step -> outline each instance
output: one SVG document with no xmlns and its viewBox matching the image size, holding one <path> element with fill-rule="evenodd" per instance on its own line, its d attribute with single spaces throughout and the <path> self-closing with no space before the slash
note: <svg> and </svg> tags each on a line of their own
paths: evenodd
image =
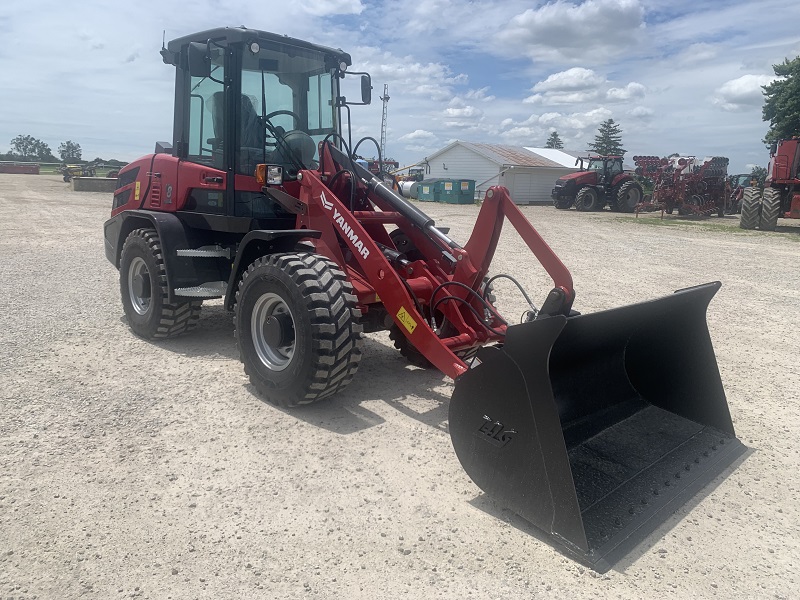
<svg viewBox="0 0 800 600">
<path fill-rule="evenodd" d="M 178 256 L 184 257 L 215 258 L 222 257 L 230 259 L 230 249 L 215 245 L 209 245 L 194 249 L 178 249 L 176 252 Z"/>
<path fill-rule="evenodd" d="M 227 291 L 227 282 L 223 281 L 216 281 L 212 282 L 207 282 L 195 287 L 175 288 L 174 293 L 176 296 L 189 297 L 214 298 L 224 296 Z"/>
</svg>

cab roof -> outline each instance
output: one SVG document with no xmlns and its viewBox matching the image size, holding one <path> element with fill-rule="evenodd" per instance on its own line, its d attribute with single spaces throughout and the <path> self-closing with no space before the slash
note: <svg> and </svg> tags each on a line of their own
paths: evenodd
<svg viewBox="0 0 800 600">
<path fill-rule="evenodd" d="M 197 42 L 204 43 L 210 40 L 222 45 L 262 40 L 286 44 L 302 48 L 313 50 L 336 57 L 337 62 L 345 62 L 349 67 L 352 63 L 350 55 L 342 50 L 319 45 L 287 36 L 259 30 L 250 29 L 243 27 L 224 27 L 207 30 L 174 39 L 167 44 L 168 51 L 174 55 L 178 55 L 184 47 L 191 42 Z"/>
</svg>

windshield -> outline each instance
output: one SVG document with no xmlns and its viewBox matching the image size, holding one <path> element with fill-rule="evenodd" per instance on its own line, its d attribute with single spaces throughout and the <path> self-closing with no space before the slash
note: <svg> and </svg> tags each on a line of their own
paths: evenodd
<svg viewBox="0 0 800 600">
<path fill-rule="evenodd" d="M 327 135 L 335 131 L 334 82 L 330 71 L 326 70 L 324 53 L 283 44 L 264 42 L 258 45 L 258 52 L 252 53 L 253 45 L 243 50 L 242 65 L 241 130 L 237 166 L 237 172 L 252 175 L 257 163 L 283 164 L 289 172 L 301 167 L 316 168 L 318 159 L 318 143 Z"/>
<path fill-rule="evenodd" d="M 592 170 L 603 171 L 604 169 L 604 161 L 602 160 L 590 160 L 589 163 L 588 170 Z"/>
</svg>

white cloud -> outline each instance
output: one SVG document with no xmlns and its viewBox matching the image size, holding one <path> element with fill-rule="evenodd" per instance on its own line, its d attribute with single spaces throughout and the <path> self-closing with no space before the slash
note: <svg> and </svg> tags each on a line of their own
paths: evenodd
<svg viewBox="0 0 800 600">
<path fill-rule="evenodd" d="M 611 88 L 606 93 L 606 99 L 610 101 L 626 101 L 631 99 L 644 97 L 646 90 L 645 86 L 636 82 L 631 82 L 622 88 Z"/>
<path fill-rule="evenodd" d="M 583 64 L 597 64 L 622 53 L 630 46 L 635 45 L 644 26 L 645 10 L 638 0 L 588 0 L 578 4 L 562 0 L 557 0 L 534 9 L 529 9 L 511 19 L 502 43 L 508 51 L 521 53 L 535 60 L 550 60 L 558 62 L 581 60 Z"/>
<path fill-rule="evenodd" d="M 482 111 L 470 105 L 459 108 L 449 107 L 444 111 L 445 117 L 450 118 L 479 117 L 483 115 Z"/>
<path fill-rule="evenodd" d="M 298 5 L 306 12 L 315 16 L 327 16 L 341 14 L 361 14 L 364 8 L 360 0 L 306 0 Z"/>
<path fill-rule="evenodd" d="M 531 88 L 534 94 L 523 99 L 523 103 L 542 105 L 565 104 L 582 104 L 599 100 L 604 100 L 614 102 L 623 102 L 644 96 L 646 91 L 645 86 L 637 82 L 630 82 L 623 87 L 607 87 L 611 84 L 606 78 L 593 70 L 580 67 L 575 67 L 549 75 L 546 79 L 538 82 Z"/>
<path fill-rule="evenodd" d="M 641 119 L 646 119 L 654 115 L 654 110 L 646 107 L 641 106 L 637 106 L 628 112 L 628 114 L 636 118 Z"/>
<path fill-rule="evenodd" d="M 776 79 L 774 76 L 748 74 L 726 82 L 716 90 L 715 95 L 712 99 L 712 103 L 726 111 L 738 111 L 756 108 L 761 106 L 763 102 L 763 93 L 761 87 L 770 83 Z"/>
<path fill-rule="evenodd" d="M 488 86 L 475 90 L 470 90 L 465 94 L 465 98 L 470 99 L 476 100 L 480 100 L 486 102 L 493 100 L 496 98 L 494 95 L 486 95 L 490 88 Z"/>
<path fill-rule="evenodd" d="M 575 67 L 567 70 L 549 75 L 545 80 L 537 83 L 533 86 L 532 91 L 537 92 L 556 92 L 580 90 L 584 90 L 598 87 L 605 82 L 605 78 L 599 75 L 593 70 L 579 67 Z"/>
<path fill-rule="evenodd" d="M 417 129 L 417 130 L 401 136 L 397 139 L 400 141 L 430 141 L 435 140 L 437 136 L 433 133 L 429 131 L 425 130 Z"/>
</svg>

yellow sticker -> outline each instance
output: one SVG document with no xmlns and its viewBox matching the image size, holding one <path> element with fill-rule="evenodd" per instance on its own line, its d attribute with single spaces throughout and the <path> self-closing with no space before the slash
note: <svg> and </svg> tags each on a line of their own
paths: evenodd
<svg viewBox="0 0 800 600">
<path fill-rule="evenodd" d="M 138 201 L 140 197 L 140 182 L 136 180 L 135 186 L 135 190 L 134 197 L 135 201 Z"/>
<path fill-rule="evenodd" d="M 417 325 L 416 321 L 412 317 L 406 310 L 402 305 L 397 314 L 397 318 L 408 331 L 409 333 L 413 333 Z"/>
<path fill-rule="evenodd" d="M 376 292 L 375 297 L 375 302 L 381 302 L 381 300 L 378 294 Z"/>
</svg>

